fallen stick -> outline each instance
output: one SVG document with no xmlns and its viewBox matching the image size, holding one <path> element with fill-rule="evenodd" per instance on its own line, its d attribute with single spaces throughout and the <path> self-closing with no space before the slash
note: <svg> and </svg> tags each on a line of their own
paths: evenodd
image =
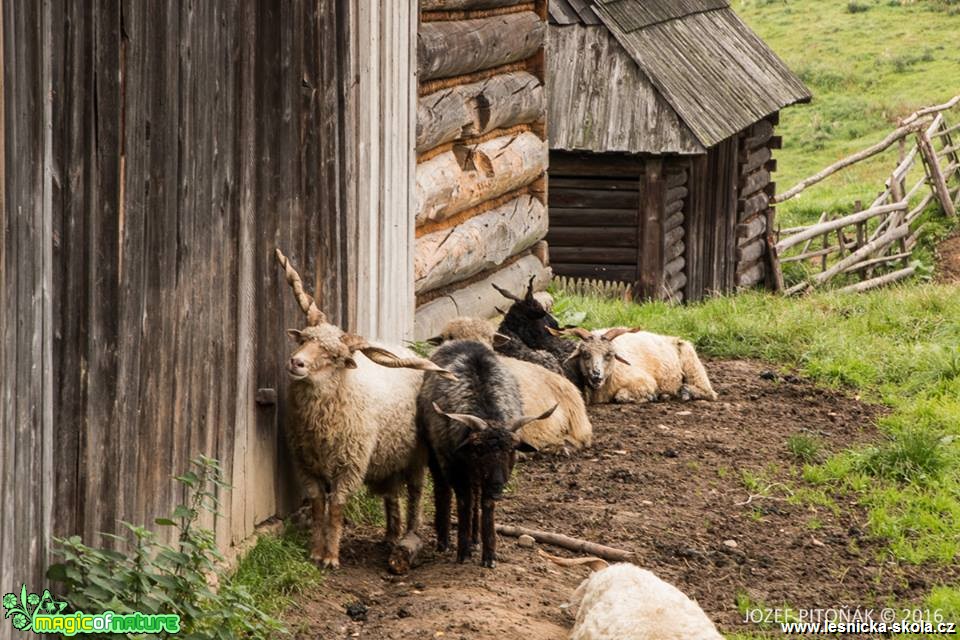
<svg viewBox="0 0 960 640">
<path fill-rule="evenodd" d="M 635 555 L 631 552 L 626 551 L 556 533 L 539 531 L 516 526 L 496 524 L 496 531 L 502 535 L 510 537 L 518 537 L 522 535 L 529 535 L 538 542 L 555 546 L 616 562 L 628 562 L 634 559 Z"/>
</svg>

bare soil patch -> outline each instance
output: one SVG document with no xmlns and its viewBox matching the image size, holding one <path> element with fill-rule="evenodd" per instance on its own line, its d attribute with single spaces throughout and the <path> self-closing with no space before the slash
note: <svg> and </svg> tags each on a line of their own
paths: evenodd
<svg viewBox="0 0 960 640">
<path fill-rule="evenodd" d="M 769 497 L 751 497 L 742 477 L 762 478 L 762 484 L 781 483 L 802 487 L 786 444 L 789 435 L 801 432 L 815 436 L 829 453 L 877 439 L 874 421 L 881 409 L 790 376 L 773 375 L 765 365 L 741 360 L 706 363 L 720 396 L 719 401 L 591 407 L 596 439 L 592 449 L 569 456 L 538 455 L 517 465 L 515 490 L 505 497 L 498 510 L 498 521 L 563 533 L 635 551 L 639 563 L 694 597 L 725 631 L 756 631 L 736 610 L 738 592 L 769 606 L 818 607 L 855 606 L 920 601 L 932 585 L 951 578 L 945 568 L 902 566 L 880 559 L 883 543 L 866 533 L 866 513 L 848 497 L 837 497 L 839 513 L 823 507 L 790 504 L 779 485 L 772 486 Z M 493 571 L 479 568 L 479 559 L 457 566 L 452 554 L 425 553 L 425 563 L 401 579 L 385 573 L 386 551 L 373 542 L 383 533 L 372 528 L 347 529 L 340 572 L 329 576 L 321 592 L 307 596 L 288 621 L 302 639 L 355 637 L 377 639 L 423 638 L 555 640 L 566 637 L 573 619 L 561 608 L 587 572 L 549 565 L 511 538 L 499 538 L 499 566 Z M 365 620 L 352 620 L 346 605 L 360 602 L 366 607 Z M 422 530 L 432 550 L 432 526 Z"/>
<path fill-rule="evenodd" d="M 939 269 L 937 275 L 940 281 L 948 283 L 953 283 L 960 282 L 960 234 L 956 234 L 940 242 L 937 248 L 938 260 Z"/>
</svg>

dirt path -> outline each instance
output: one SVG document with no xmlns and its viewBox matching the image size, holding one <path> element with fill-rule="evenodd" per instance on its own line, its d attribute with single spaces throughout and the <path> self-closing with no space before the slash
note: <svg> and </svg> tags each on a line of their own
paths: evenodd
<svg viewBox="0 0 960 640">
<path fill-rule="evenodd" d="M 950 283 L 956 283 L 960 282 L 960 234 L 956 234 L 940 242 L 937 248 L 938 268 L 937 273 L 937 277 L 941 282 Z"/>
<path fill-rule="evenodd" d="M 752 362 L 732 361 L 707 363 L 720 396 L 720 401 L 596 407 L 591 410 L 596 436 L 592 450 L 570 456 L 537 456 L 518 465 L 515 490 L 502 501 L 498 521 L 565 533 L 635 551 L 640 563 L 696 599 L 724 630 L 754 631 L 736 610 L 737 594 L 746 593 L 753 602 L 799 607 L 866 606 L 892 598 L 904 602 L 921 599 L 938 576 L 934 572 L 877 561 L 882 544 L 865 533 L 865 514 L 847 498 L 837 499 L 841 512 L 787 502 L 779 484 L 770 489 L 771 498 L 751 497 L 745 484 L 802 483 L 785 444 L 789 436 L 802 431 L 819 439 L 828 452 L 878 438 L 873 425 L 878 409 L 796 379 L 769 375 L 764 366 Z M 340 573 L 330 576 L 321 592 L 304 602 L 290 622 L 302 639 L 333 638 L 410 639 L 419 638 L 555 640 L 565 638 L 573 619 L 561 608 L 587 571 L 548 567 L 532 550 L 519 548 L 513 539 L 499 538 L 500 566 L 490 572 L 477 564 L 456 565 L 450 553 L 440 556 L 428 551 L 425 564 L 400 580 L 384 572 L 386 553 L 373 542 L 382 533 L 373 529 L 347 529 Z M 367 606 L 366 621 L 353 621 L 346 613 L 346 606 L 357 601 Z M 432 542 L 432 530 L 425 526 L 423 533 Z"/>
</svg>

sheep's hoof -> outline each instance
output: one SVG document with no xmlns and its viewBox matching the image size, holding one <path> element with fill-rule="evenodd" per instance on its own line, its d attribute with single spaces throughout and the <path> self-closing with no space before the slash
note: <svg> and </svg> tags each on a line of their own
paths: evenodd
<svg viewBox="0 0 960 640">
<path fill-rule="evenodd" d="M 686 385 L 680 388 L 679 396 L 682 401 L 689 401 L 695 398 Z"/>
<path fill-rule="evenodd" d="M 482 566 L 486 568 L 493 569 L 496 567 L 496 561 L 493 559 L 484 559 L 482 562 Z"/>
<path fill-rule="evenodd" d="M 324 558 L 321 562 L 321 568 L 325 570 L 333 571 L 338 570 L 340 566 L 339 559 L 335 558 Z"/>
</svg>

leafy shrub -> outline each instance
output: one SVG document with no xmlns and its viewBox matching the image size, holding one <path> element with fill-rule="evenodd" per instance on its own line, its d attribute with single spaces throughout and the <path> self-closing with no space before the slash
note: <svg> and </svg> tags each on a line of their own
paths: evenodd
<svg viewBox="0 0 960 640">
<path fill-rule="evenodd" d="M 864 12 L 868 11 L 870 8 L 869 4 L 858 2 L 855 0 L 851 0 L 847 5 L 847 12 L 852 14 Z"/>
<path fill-rule="evenodd" d="M 97 613 L 109 610 L 121 615 L 134 612 L 176 614 L 180 616 L 181 631 L 175 638 L 194 640 L 231 640 L 237 638 L 264 640 L 286 632 L 280 622 L 264 612 L 245 588 L 231 582 L 222 567 L 223 558 L 217 548 L 213 531 L 199 526 L 198 520 L 203 512 L 217 517 L 218 501 L 215 494 L 216 488 L 226 488 L 217 460 L 201 456 L 191 462 L 192 469 L 175 479 L 185 487 L 186 503 L 176 507 L 169 518 L 156 518 L 155 525 L 175 528 L 178 532 L 176 544 L 162 543 L 155 532 L 145 527 L 123 522 L 128 535 L 101 534 L 126 545 L 129 552 L 90 547 L 84 544 L 79 536 L 55 540 L 64 562 L 50 567 L 47 577 L 65 585 L 64 599 L 80 612 Z M 118 634 L 89 636 L 93 638 L 116 638 Z M 215 589 L 210 583 L 219 583 L 219 589 Z"/>
</svg>

